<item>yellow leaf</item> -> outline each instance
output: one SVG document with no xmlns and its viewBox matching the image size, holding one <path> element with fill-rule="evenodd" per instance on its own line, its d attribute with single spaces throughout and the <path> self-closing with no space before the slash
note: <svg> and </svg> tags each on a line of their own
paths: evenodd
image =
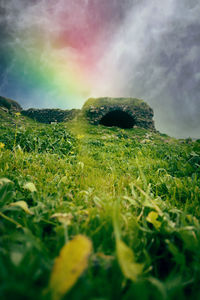
<svg viewBox="0 0 200 300">
<path fill-rule="evenodd" d="M 3 149 L 5 146 L 5 144 L 1 142 L 0 143 L 0 149 Z"/>
<path fill-rule="evenodd" d="M 35 186 L 32 182 L 28 182 L 22 187 L 25 189 L 29 190 L 31 192 L 36 192 L 37 191 Z"/>
<path fill-rule="evenodd" d="M 79 139 L 83 139 L 84 137 L 84 135 L 77 135 L 78 140 Z"/>
<path fill-rule="evenodd" d="M 116 243 L 117 251 L 117 255 L 119 264 L 122 271 L 122 272 L 126 278 L 133 280 L 131 281 L 136 281 L 137 277 L 141 274 L 143 269 L 143 265 L 135 262 L 135 259 L 133 251 L 120 239 L 118 237 Z"/>
<path fill-rule="evenodd" d="M 28 207 L 27 203 L 24 201 L 16 201 L 18 202 L 11 203 L 10 206 L 17 206 L 23 209 L 27 214 L 32 215 L 34 214 Z"/>
<path fill-rule="evenodd" d="M 156 229 L 159 229 L 161 225 L 161 222 L 157 220 L 158 216 L 159 216 L 157 212 L 153 211 L 151 211 L 148 215 L 146 219 L 148 222 L 153 224 Z"/>
<path fill-rule="evenodd" d="M 50 278 L 49 287 L 51 291 L 54 300 L 58 300 L 72 288 L 77 281 L 80 276 L 87 267 L 88 265 L 88 258 L 91 253 L 92 249 L 92 244 L 90 240 L 86 237 L 82 235 L 77 235 L 74 239 L 65 244 L 61 250 L 59 255 L 56 259 L 54 264 Z"/>
</svg>

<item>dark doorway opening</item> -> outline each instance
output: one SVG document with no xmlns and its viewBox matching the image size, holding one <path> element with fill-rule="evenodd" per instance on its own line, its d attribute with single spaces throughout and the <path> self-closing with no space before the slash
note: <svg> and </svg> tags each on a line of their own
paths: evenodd
<svg viewBox="0 0 200 300">
<path fill-rule="evenodd" d="M 103 115 L 102 119 L 101 119 L 99 124 L 110 127 L 115 126 L 125 129 L 127 128 L 131 128 L 135 125 L 135 121 L 133 117 L 126 112 L 125 112 L 121 110 L 115 110 L 108 113 L 104 116 Z"/>
</svg>

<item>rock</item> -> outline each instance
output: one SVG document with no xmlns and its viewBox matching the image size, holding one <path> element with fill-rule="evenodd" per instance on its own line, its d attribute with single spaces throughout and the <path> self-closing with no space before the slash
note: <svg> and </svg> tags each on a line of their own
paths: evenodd
<svg viewBox="0 0 200 300">
<path fill-rule="evenodd" d="M 146 129 L 150 129 L 155 131 L 155 127 L 153 119 L 153 112 L 152 108 L 147 105 L 144 101 L 134 98 L 91 98 L 87 100 L 82 109 L 82 113 L 90 123 L 96 125 L 101 124 L 107 126 L 117 126 L 123 128 L 134 128 L 141 127 Z M 114 118 L 118 118 L 118 121 L 116 119 Z M 117 122 L 119 121 L 119 125 Z"/>
<path fill-rule="evenodd" d="M 63 122 L 71 120 L 77 116 L 80 110 L 78 109 L 67 110 L 55 109 L 37 109 L 31 108 L 27 110 L 24 110 L 20 113 L 39 122 L 44 123 L 51 124 Z"/>
<path fill-rule="evenodd" d="M 0 96 L 0 107 L 4 108 L 4 110 L 7 109 L 8 111 L 19 112 L 22 110 L 21 106 L 15 101 L 5 97 Z"/>
<path fill-rule="evenodd" d="M 153 117 L 153 110 L 142 100 L 134 98 L 91 98 L 87 100 L 83 107 L 81 111 L 78 109 L 67 110 L 55 109 L 37 109 L 31 108 L 27 110 L 22 110 L 21 106 L 15 101 L 4 97 L 0 97 L 0 108 L 10 113 L 15 112 L 21 112 L 21 114 L 42 123 L 55 124 L 53 123 L 65 122 L 71 120 L 80 115 L 88 120 L 91 124 L 98 125 L 98 124 L 108 126 L 117 126 L 123 128 L 136 128 L 140 127 L 151 130 L 156 131 L 154 124 Z"/>
</svg>

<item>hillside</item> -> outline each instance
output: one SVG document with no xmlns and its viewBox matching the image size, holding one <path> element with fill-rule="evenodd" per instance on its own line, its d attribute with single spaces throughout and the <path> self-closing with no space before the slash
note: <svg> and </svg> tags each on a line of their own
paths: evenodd
<svg viewBox="0 0 200 300">
<path fill-rule="evenodd" d="M 22 109 L 18 102 L 15 101 L 11 99 L 4 97 L 0 96 L 0 109 L 2 109 L 2 108 L 8 111 L 9 110 L 17 112 L 21 111 Z"/>
<path fill-rule="evenodd" d="M 10 115 L 4 111 L 0 111 L 0 237 L 0 299 L 61 299 L 66 292 L 64 299 L 96 299 L 198 299 L 200 295 L 199 281 L 200 273 L 200 220 L 200 141 L 178 140 L 157 132 L 140 128 L 126 129 L 91 125 L 83 120 L 78 120 L 52 125 L 38 123 L 18 113 Z M 80 236 L 88 238 L 92 245 L 92 252 L 88 250 L 89 260 L 87 267 L 86 261 L 87 251 L 83 261 L 79 259 L 85 249 L 83 245 L 77 255 L 77 246 L 59 256 L 65 244 L 72 245 L 71 240 L 78 244 Z M 58 265 L 61 261 L 60 271 L 56 273 L 55 257 Z M 62 265 L 67 269 L 71 267 L 71 272 L 62 272 Z"/>
</svg>

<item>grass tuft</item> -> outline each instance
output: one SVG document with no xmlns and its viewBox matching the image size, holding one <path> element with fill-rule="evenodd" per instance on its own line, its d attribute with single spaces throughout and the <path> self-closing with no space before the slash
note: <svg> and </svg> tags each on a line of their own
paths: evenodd
<svg viewBox="0 0 200 300">
<path fill-rule="evenodd" d="M 94 246 L 88 268 L 68 293 L 67 299 L 175 299 L 175 297 L 196 299 L 200 297 L 199 279 L 200 275 L 200 220 L 200 141 L 177 140 L 161 134 L 138 128 L 130 129 L 109 128 L 101 126 L 93 126 L 77 120 L 67 124 L 45 125 L 34 122 L 20 115 L 12 117 L 2 113 L 0 128 L 0 278 L 0 299 L 51 299 L 51 295 L 43 292 L 47 289 L 55 259 L 64 245 L 78 235 L 87 236 Z"/>
</svg>

